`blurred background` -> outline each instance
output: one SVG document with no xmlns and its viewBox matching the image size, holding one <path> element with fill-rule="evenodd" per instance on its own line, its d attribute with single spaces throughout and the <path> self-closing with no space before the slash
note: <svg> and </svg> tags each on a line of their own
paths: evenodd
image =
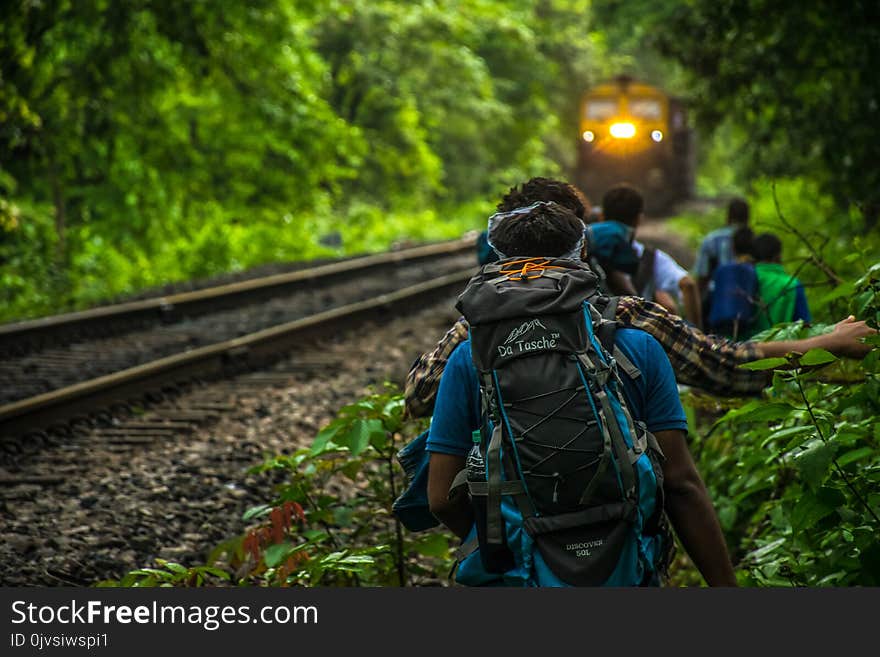
<svg viewBox="0 0 880 657">
<path fill-rule="evenodd" d="M 868 267 L 862 254 L 876 252 L 880 174 L 876 157 L 877 126 L 880 121 L 880 10 L 875 2 L 830 3 L 814 0 L 793 4 L 760 0 L 411 0 L 288 0 L 185 2 L 166 0 L 20 0 L 4 3 L 0 25 L 0 321 L 57 313 L 112 300 L 170 282 L 207 277 L 276 262 L 348 255 L 414 242 L 450 238 L 483 227 L 486 217 L 507 188 L 535 174 L 578 180 L 584 94 L 606 81 L 625 74 L 659 88 L 686 107 L 694 164 L 688 200 L 667 211 L 669 227 L 693 245 L 709 230 L 722 225 L 724 199 L 742 193 L 752 202 L 754 225 L 773 227 L 780 211 L 800 228 L 844 280 Z M 802 240 L 791 239 L 786 255 L 810 254 Z"/>
</svg>

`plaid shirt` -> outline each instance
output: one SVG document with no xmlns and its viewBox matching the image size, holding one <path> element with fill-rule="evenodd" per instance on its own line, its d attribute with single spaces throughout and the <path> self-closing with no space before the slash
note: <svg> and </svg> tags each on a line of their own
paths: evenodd
<svg viewBox="0 0 880 657">
<path fill-rule="evenodd" d="M 769 383 L 769 375 L 765 372 L 738 369 L 738 365 L 755 360 L 760 357 L 756 342 L 736 343 L 717 336 L 708 336 L 662 306 L 639 297 L 625 296 L 620 297 L 616 313 L 616 319 L 620 327 L 641 329 L 654 337 L 666 352 L 679 383 L 700 388 L 718 396 L 734 396 L 760 393 Z M 413 417 L 428 417 L 432 412 L 443 369 L 455 348 L 468 338 L 468 323 L 461 317 L 431 352 L 422 355 L 414 362 L 407 376 L 405 390 L 405 403 L 408 414 Z"/>
</svg>

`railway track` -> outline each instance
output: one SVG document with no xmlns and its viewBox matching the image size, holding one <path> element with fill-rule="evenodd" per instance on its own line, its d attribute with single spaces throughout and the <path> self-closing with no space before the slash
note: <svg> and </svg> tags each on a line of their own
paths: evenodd
<svg viewBox="0 0 880 657">
<path fill-rule="evenodd" d="M 0 371 L 0 445 L 13 459 L 24 450 L 82 427 L 93 427 L 100 409 L 128 407 L 161 395 L 161 389 L 195 379 L 212 380 L 266 365 L 301 344 L 369 320 L 408 312 L 459 291 L 475 269 L 472 238 L 361 258 L 192 292 L 140 301 L 0 327 L 0 351 L 4 359 Z M 186 421 L 186 417 L 165 417 L 159 422 L 145 420 L 143 427 L 124 427 L 146 435 L 163 431 L 162 423 Z"/>
<path fill-rule="evenodd" d="M 453 306 L 460 285 L 420 311 L 414 302 L 372 321 L 351 322 L 339 331 L 327 331 L 256 371 L 244 371 L 224 379 L 202 378 L 167 386 L 131 408 L 103 407 L 95 421 L 68 423 L 36 440 L 7 441 L 17 447 L 0 465 L 0 584 L 14 586 L 87 586 L 163 558 L 186 564 L 203 563 L 215 545 L 244 531 L 243 510 L 271 499 L 278 473 L 251 474 L 249 470 L 270 455 L 290 453 L 308 444 L 339 408 L 388 380 L 401 385 L 413 357 L 431 348 L 457 316 Z M 326 490 L 329 495 L 342 494 L 342 489 Z"/>
</svg>

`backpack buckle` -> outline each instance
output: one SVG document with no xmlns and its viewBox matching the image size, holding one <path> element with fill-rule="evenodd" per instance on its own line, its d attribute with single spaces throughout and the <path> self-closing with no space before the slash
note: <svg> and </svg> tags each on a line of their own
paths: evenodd
<svg viewBox="0 0 880 657">
<path fill-rule="evenodd" d="M 618 373 L 618 367 L 616 359 L 610 355 L 608 363 L 608 368 L 613 375 L 616 377 Z"/>
</svg>

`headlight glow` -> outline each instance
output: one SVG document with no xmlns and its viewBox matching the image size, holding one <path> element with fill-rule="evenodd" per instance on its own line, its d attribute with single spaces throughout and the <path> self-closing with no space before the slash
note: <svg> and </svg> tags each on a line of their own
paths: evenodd
<svg viewBox="0 0 880 657">
<path fill-rule="evenodd" d="M 613 137 L 621 139 L 628 139 L 633 137 L 636 132 L 635 126 L 631 123 L 627 122 L 615 123 L 610 126 L 610 133 Z"/>
<path fill-rule="evenodd" d="M 589 130 L 587 130 L 583 132 L 582 136 L 585 142 L 593 142 L 595 137 L 594 133 Z"/>
<path fill-rule="evenodd" d="M 663 138 L 663 134 L 662 131 L 658 130 L 654 130 L 651 134 L 651 138 L 656 142 L 661 142 Z"/>
</svg>

